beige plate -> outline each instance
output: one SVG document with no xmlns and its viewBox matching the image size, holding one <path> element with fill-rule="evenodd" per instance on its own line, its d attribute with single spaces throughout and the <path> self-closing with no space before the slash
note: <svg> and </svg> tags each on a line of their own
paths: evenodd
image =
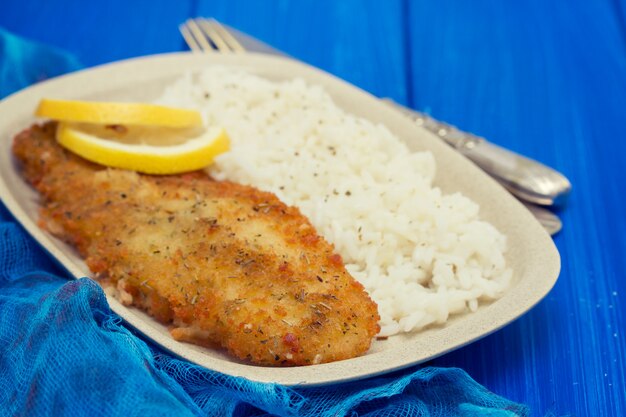
<svg viewBox="0 0 626 417">
<path fill-rule="evenodd" d="M 364 356 L 339 362 L 295 368 L 272 368 L 248 365 L 235 360 L 221 352 L 174 341 L 165 327 L 137 309 L 124 307 L 114 299 L 108 298 L 111 308 L 142 333 L 175 354 L 210 369 L 256 381 L 273 382 L 289 385 L 317 385 L 358 379 L 399 369 L 431 359 L 483 337 L 511 322 L 526 312 L 544 297 L 556 282 L 560 267 L 559 255 L 551 239 L 529 212 L 487 175 L 432 135 L 414 125 L 403 116 L 365 92 L 317 69 L 288 59 L 254 54 L 234 55 L 177 53 L 129 60 L 82 71 L 41 83 L 15 94 L 0 102 L 0 195 L 4 203 L 31 235 L 75 277 L 91 276 L 89 269 L 71 248 L 39 229 L 37 223 L 38 196 L 20 177 L 10 153 L 11 139 L 17 132 L 35 122 L 33 112 L 41 97 L 76 99 L 146 101 L 160 96 L 163 87 L 186 70 L 199 69 L 216 64 L 240 67 L 271 79 L 302 78 L 312 83 L 323 85 L 333 96 L 337 104 L 355 114 L 384 124 L 414 150 L 431 150 L 439 163 L 436 184 L 446 192 L 459 191 L 480 204 L 482 216 L 508 236 L 507 262 L 514 269 L 514 281 L 511 289 L 500 300 L 479 308 L 477 312 L 452 318 L 444 327 L 433 328 L 413 334 L 392 337 L 385 341 L 375 341 L 370 351 Z"/>
</svg>

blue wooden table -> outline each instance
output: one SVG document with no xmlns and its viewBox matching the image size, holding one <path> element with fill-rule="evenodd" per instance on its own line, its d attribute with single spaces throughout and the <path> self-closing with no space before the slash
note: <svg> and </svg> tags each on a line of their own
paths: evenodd
<svg viewBox="0 0 626 417">
<path fill-rule="evenodd" d="M 529 405 L 535 414 L 625 416 L 626 412 L 626 313 L 622 299 L 626 296 L 626 208 L 623 195 L 626 191 L 626 131 L 626 4 L 618 0 L 578 1 L 467 1 L 353 0 L 262 1 L 190 0 L 171 2 L 114 0 L 90 4 L 77 0 L 49 1 L 3 1 L 0 10 L 0 26 L 14 33 L 71 51 L 87 66 L 141 55 L 186 50 L 176 27 L 188 17 L 211 16 L 261 39 L 298 58 L 345 79 L 374 94 L 389 97 L 481 135 L 493 141 L 556 167 L 571 179 L 574 189 L 567 205 L 559 211 L 565 226 L 555 240 L 562 257 L 562 273 L 554 289 L 536 308 L 512 324 L 482 340 L 432 361 L 432 365 L 461 367 L 487 388 L 505 397 Z"/>
</svg>

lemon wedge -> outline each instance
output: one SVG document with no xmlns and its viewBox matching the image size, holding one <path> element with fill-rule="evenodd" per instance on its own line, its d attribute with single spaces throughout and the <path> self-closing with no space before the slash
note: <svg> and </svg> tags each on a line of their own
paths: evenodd
<svg viewBox="0 0 626 417">
<path fill-rule="evenodd" d="M 64 121 L 103 124 L 140 125 L 160 126 L 177 128 L 202 126 L 202 119 L 199 113 L 194 110 L 175 108 L 158 105 L 142 103 L 130 103 L 98 102 L 42 99 L 36 111 L 36 116 Z"/>
<path fill-rule="evenodd" d="M 111 127 L 60 122 L 56 132 L 57 141 L 64 147 L 90 161 L 112 167 L 131 170 L 149 174 L 174 174 L 201 169 L 211 164 L 216 156 L 229 150 L 230 140 L 224 129 L 216 127 L 205 130 L 198 134 L 198 129 L 176 129 L 124 126 L 119 125 Z"/>
</svg>

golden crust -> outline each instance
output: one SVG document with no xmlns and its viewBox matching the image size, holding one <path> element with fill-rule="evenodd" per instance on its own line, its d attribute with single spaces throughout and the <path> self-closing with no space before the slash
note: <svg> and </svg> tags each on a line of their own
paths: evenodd
<svg viewBox="0 0 626 417">
<path fill-rule="evenodd" d="M 379 329 L 377 308 L 362 286 L 351 277 L 331 244 L 318 236 L 314 228 L 297 208 L 286 206 L 273 194 L 230 182 L 217 182 L 200 172 L 183 175 L 158 177 L 102 167 L 85 161 L 60 148 L 54 140 L 54 123 L 26 129 L 15 138 L 13 150 L 22 167 L 24 175 L 45 198 L 40 221 L 43 227 L 76 247 L 98 278 L 122 288 L 133 304 L 145 309 L 158 320 L 172 326 L 172 335 L 177 339 L 207 345 L 219 345 L 235 356 L 256 364 L 277 366 L 304 365 L 346 359 L 365 353 Z"/>
</svg>

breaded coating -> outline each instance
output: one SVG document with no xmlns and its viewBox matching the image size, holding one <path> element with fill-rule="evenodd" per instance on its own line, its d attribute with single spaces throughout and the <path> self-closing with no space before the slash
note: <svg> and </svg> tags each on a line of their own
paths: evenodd
<svg viewBox="0 0 626 417">
<path fill-rule="evenodd" d="M 379 330 L 377 307 L 360 284 L 346 270 L 341 258 L 296 208 L 285 205 L 273 194 L 230 182 L 216 182 L 202 172 L 172 176 L 151 176 L 92 164 L 61 148 L 54 139 L 55 123 L 30 127 L 15 137 L 13 149 L 25 177 L 42 195 L 41 226 L 75 247 L 99 280 L 118 289 L 122 301 L 142 308 L 162 323 L 168 324 L 175 339 L 210 346 L 221 346 L 238 358 L 259 365 L 284 366 L 315 364 L 351 358 L 365 353 Z"/>
</svg>

